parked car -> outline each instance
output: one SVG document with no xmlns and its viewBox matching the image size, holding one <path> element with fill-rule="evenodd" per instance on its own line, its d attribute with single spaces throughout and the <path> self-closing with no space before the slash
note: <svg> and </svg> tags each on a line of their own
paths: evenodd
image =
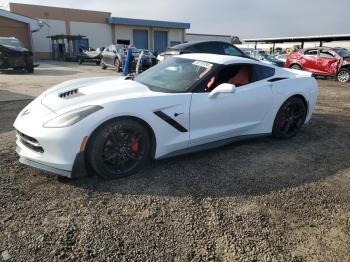
<svg viewBox="0 0 350 262">
<path fill-rule="evenodd" d="M 163 55 L 163 61 L 170 57 L 177 55 L 193 53 L 204 53 L 224 55 L 235 56 L 249 58 L 244 52 L 235 46 L 229 43 L 220 41 L 197 41 L 193 42 L 189 42 L 177 45 L 166 49 Z"/>
<path fill-rule="evenodd" d="M 26 72 L 33 73 L 34 71 L 34 64 L 33 53 L 24 46 L 17 38 L 11 37 L 0 37 L 0 69 L 13 69 L 17 70 L 24 69 L 28 71 Z"/>
<path fill-rule="evenodd" d="M 88 170 L 105 178 L 117 178 L 129 175 L 139 170 L 148 159 L 159 159 L 215 147 L 250 137 L 272 135 L 277 138 L 286 139 L 295 136 L 306 122 L 310 120 L 315 108 L 318 91 L 317 83 L 310 73 L 301 71 L 290 71 L 247 58 L 207 54 L 189 54 L 169 59 L 149 69 L 133 78 L 113 77 L 84 78 L 63 83 L 47 90 L 22 110 L 13 124 L 17 131 L 17 152 L 20 156 L 20 162 L 30 166 L 68 177 L 83 176 L 88 165 Z"/>
<path fill-rule="evenodd" d="M 111 67 L 116 68 L 120 72 L 122 71 L 125 63 L 126 53 L 126 48 L 122 45 L 111 45 L 102 52 L 101 66 L 103 70 L 107 68 L 107 67 Z M 143 56 L 141 64 L 142 71 L 153 66 L 153 65 L 157 64 L 157 60 L 153 53 L 148 50 L 144 50 L 134 47 L 130 47 L 132 54 L 132 58 L 130 62 L 129 72 L 133 74 L 136 70 L 136 67 L 138 58 L 143 50 Z"/>
<path fill-rule="evenodd" d="M 254 58 L 259 60 L 265 63 L 272 64 L 279 67 L 283 67 L 285 66 L 285 62 L 276 58 L 276 56 L 269 54 L 265 53 L 267 54 L 258 55 L 254 57 Z"/>
<path fill-rule="evenodd" d="M 299 70 L 303 70 L 311 72 L 316 75 L 329 76 L 335 77 L 337 81 L 342 82 L 348 82 L 350 79 L 350 53 L 347 49 L 341 48 L 331 48 L 321 47 L 319 48 L 311 48 L 302 50 L 298 50 L 290 54 L 287 59 L 285 67 Z"/>
<path fill-rule="evenodd" d="M 100 64 L 102 57 L 102 53 L 105 48 L 106 47 L 103 47 L 95 49 L 91 48 L 88 50 L 82 50 L 80 54 L 78 56 L 78 60 L 79 64 L 82 64 L 86 62 L 93 62 L 97 64 L 95 65 L 100 65 Z"/>
</svg>

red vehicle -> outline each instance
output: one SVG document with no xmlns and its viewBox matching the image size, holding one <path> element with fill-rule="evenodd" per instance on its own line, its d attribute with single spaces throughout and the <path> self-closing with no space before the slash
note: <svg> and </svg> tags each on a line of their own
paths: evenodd
<svg viewBox="0 0 350 262">
<path fill-rule="evenodd" d="M 341 48 L 335 48 L 320 47 L 316 48 L 313 48 L 301 50 L 297 50 L 289 55 L 286 62 L 285 67 L 299 70 L 303 70 L 311 72 L 317 75 L 329 76 L 333 76 L 340 82 L 348 82 L 350 79 L 350 53 L 347 49 Z"/>
</svg>

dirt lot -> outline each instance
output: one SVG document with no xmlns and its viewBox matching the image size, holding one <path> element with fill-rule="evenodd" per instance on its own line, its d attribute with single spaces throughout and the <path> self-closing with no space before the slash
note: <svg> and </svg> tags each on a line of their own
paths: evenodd
<svg viewBox="0 0 350 262">
<path fill-rule="evenodd" d="M 310 124 L 295 138 L 285 141 L 268 138 L 234 144 L 218 149 L 151 163 L 148 169 L 130 178 L 112 181 L 100 181 L 94 177 L 71 181 L 64 181 L 19 164 L 15 152 L 15 133 L 11 125 L 20 109 L 48 86 L 65 80 L 90 75 L 117 74 L 110 70 L 106 72 L 94 66 L 73 66 L 69 64 L 43 64 L 33 75 L 6 72 L 0 75 L 0 149 L 0 259 L 11 261 L 248 261 L 350 261 L 350 84 L 340 84 L 333 81 L 319 80 L 320 95 L 316 113 Z"/>
</svg>

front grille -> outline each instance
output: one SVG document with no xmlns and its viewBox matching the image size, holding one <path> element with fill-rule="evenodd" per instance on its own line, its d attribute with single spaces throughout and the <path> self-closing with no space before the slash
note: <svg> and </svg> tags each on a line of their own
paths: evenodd
<svg viewBox="0 0 350 262">
<path fill-rule="evenodd" d="M 30 149 L 36 152 L 40 153 L 44 153 L 44 150 L 39 143 L 35 138 L 29 136 L 22 133 L 17 130 L 17 137 L 20 139 L 21 143 Z"/>
</svg>

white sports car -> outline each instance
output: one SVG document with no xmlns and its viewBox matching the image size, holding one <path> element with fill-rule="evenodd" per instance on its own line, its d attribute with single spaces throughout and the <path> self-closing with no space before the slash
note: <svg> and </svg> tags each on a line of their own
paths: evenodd
<svg viewBox="0 0 350 262">
<path fill-rule="evenodd" d="M 21 111 L 14 124 L 17 131 L 17 151 L 23 164 L 67 177 L 79 177 L 90 171 L 102 177 L 109 178 L 122 177 L 133 173 L 141 167 L 148 158 L 158 159 L 215 147 L 235 141 L 252 137 L 271 134 L 277 138 L 289 138 L 295 135 L 310 119 L 315 108 L 318 91 L 317 83 L 310 73 L 280 68 L 250 59 L 230 56 L 203 54 L 190 54 L 172 58 L 148 70 L 132 79 L 111 77 L 87 78 L 68 81 L 51 88 L 42 94 Z"/>
</svg>

